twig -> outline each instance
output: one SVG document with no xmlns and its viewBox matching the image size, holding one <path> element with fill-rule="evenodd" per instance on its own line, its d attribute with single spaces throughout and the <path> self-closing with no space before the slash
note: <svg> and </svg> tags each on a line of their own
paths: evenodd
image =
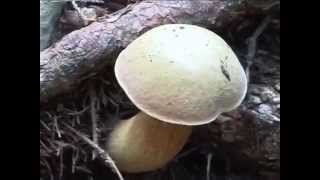
<svg viewBox="0 0 320 180">
<path fill-rule="evenodd" d="M 263 8 L 264 10 L 268 10 L 274 7 L 275 6 L 279 5 L 280 7 L 280 1 L 276 1 L 272 3 Z"/>
<path fill-rule="evenodd" d="M 78 5 L 77 6 L 76 0 L 72 0 L 71 2 L 73 7 L 78 13 L 82 20 L 83 20 L 84 24 L 87 24 L 85 17 L 81 11 L 81 10 Z"/>
<path fill-rule="evenodd" d="M 68 113 L 68 115 L 75 116 L 77 116 L 83 114 L 85 112 L 89 109 L 89 106 L 86 107 L 79 111 L 75 111 Z"/>
<path fill-rule="evenodd" d="M 250 68 L 253 63 L 253 60 L 256 54 L 257 42 L 257 41 L 259 37 L 266 28 L 271 21 L 271 16 L 267 16 L 258 27 L 254 32 L 253 35 L 249 38 L 248 39 L 248 46 L 246 59 L 248 64 L 246 68 L 246 73 L 248 81 L 249 84 L 250 72 Z"/>
<path fill-rule="evenodd" d="M 57 121 L 58 117 L 56 116 L 54 117 L 53 118 L 55 127 L 58 137 L 61 138 L 61 135 L 58 123 Z"/>
<path fill-rule="evenodd" d="M 207 172 L 206 176 L 206 180 L 210 180 L 210 173 L 211 167 L 212 155 L 210 152 L 207 156 L 207 167 L 206 172 Z"/>
<path fill-rule="evenodd" d="M 47 153 L 50 153 L 51 151 L 45 144 L 41 139 L 40 141 L 40 145 L 42 145 L 42 146 Z"/>
<path fill-rule="evenodd" d="M 99 97 L 101 98 L 101 102 L 105 107 L 108 103 L 108 99 L 104 91 L 104 89 L 101 85 L 99 93 Z"/>
<path fill-rule="evenodd" d="M 75 168 L 77 160 L 78 160 L 79 152 L 78 150 L 74 150 L 73 152 L 72 161 L 72 168 L 71 172 L 74 173 L 75 172 Z M 75 152 L 75 156 L 74 154 Z"/>
<path fill-rule="evenodd" d="M 92 19 L 88 19 L 83 13 L 79 7 L 76 2 L 76 0 L 73 0 L 71 1 L 72 5 L 76 11 L 77 11 L 85 26 L 89 24 L 90 21 L 94 21 Z"/>
<path fill-rule="evenodd" d="M 51 130 L 41 119 L 40 122 L 44 128 L 50 132 Z"/>
<path fill-rule="evenodd" d="M 44 164 L 49 172 L 50 180 L 54 180 L 53 172 L 52 169 L 49 164 L 46 160 L 43 160 Z"/>
<path fill-rule="evenodd" d="M 64 166 L 63 161 L 63 151 L 61 151 L 59 160 L 60 162 L 59 178 L 61 180 L 63 176 L 63 170 Z"/>
<path fill-rule="evenodd" d="M 90 98 L 90 102 L 91 112 L 90 110 L 92 125 L 92 138 L 94 143 L 97 144 L 98 144 L 98 140 L 97 127 L 97 119 L 98 119 L 95 106 L 96 105 L 97 97 L 96 99 L 96 94 L 94 88 L 92 84 L 90 84 L 89 90 Z M 97 154 L 93 153 L 93 159 L 97 156 L 95 155 Z"/>
<path fill-rule="evenodd" d="M 63 123 L 68 129 L 78 136 L 84 141 L 92 148 L 97 152 L 99 156 L 103 161 L 106 164 L 104 165 L 108 165 L 117 175 L 120 180 L 124 180 L 124 179 L 122 175 L 112 159 L 108 153 L 87 137 L 83 134 L 79 132 L 70 126 L 65 123 Z"/>
</svg>

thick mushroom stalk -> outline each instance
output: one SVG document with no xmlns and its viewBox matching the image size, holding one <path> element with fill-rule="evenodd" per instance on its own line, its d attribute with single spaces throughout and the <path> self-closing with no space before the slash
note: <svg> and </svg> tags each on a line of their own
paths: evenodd
<svg viewBox="0 0 320 180">
<path fill-rule="evenodd" d="M 131 173 L 149 171 L 158 169 L 166 165 L 183 147 L 192 131 L 192 127 L 162 122 L 151 117 L 144 113 L 140 112 L 135 116 L 128 120 L 122 121 L 113 131 L 107 144 L 108 151 L 119 168 L 123 171 Z"/>
</svg>

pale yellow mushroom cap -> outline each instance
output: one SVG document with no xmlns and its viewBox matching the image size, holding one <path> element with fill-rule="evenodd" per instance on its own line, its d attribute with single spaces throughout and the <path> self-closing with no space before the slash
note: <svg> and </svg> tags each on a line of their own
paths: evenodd
<svg viewBox="0 0 320 180">
<path fill-rule="evenodd" d="M 115 74 L 119 83 L 129 98 L 140 110 L 157 119 L 170 123 L 186 125 L 199 125 L 208 123 L 214 120 L 220 113 L 229 111 L 240 105 L 247 91 L 247 82 L 246 75 L 241 65 L 233 51 L 223 39 L 213 32 L 199 26 L 182 24 L 168 24 L 159 26 L 148 31 L 129 44 L 120 54 L 115 65 Z"/>
</svg>

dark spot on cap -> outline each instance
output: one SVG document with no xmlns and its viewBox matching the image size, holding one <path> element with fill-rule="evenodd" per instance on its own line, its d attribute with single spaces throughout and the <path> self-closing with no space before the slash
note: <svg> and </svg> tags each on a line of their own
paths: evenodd
<svg viewBox="0 0 320 180">
<path fill-rule="evenodd" d="M 176 32 L 176 29 L 174 29 L 171 31 Z"/>
<path fill-rule="evenodd" d="M 173 105 L 173 103 L 172 102 L 168 102 L 167 105 Z"/>
<path fill-rule="evenodd" d="M 180 25 L 179 29 L 185 29 L 185 27 L 181 26 Z"/>
<path fill-rule="evenodd" d="M 222 60 L 221 62 L 221 66 L 220 66 L 222 74 L 226 77 L 228 81 L 231 81 L 230 75 L 228 71 L 226 70 L 225 65 Z"/>
<path fill-rule="evenodd" d="M 178 37 L 177 33 L 175 36 L 176 37 Z"/>
<path fill-rule="evenodd" d="M 170 63 L 174 63 L 174 61 L 169 61 Z"/>
</svg>

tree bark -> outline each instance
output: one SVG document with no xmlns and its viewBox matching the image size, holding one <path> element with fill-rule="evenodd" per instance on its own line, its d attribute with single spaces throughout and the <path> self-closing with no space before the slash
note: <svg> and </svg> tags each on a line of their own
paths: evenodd
<svg viewBox="0 0 320 180">
<path fill-rule="evenodd" d="M 194 140 L 195 142 L 204 141 L 204 144 L 208 144 L 208 142 L 212 142 L 218 145 L 219 149 L 225 152 L 226 156 L 230 158 L 236 168 L 249 166 L 253 169 L 259 170 L 262 173 L 280 173 L 280 73 L 280 65 L 279 61 L 264 57 L 264 58 L 259 57 L 255 57 L 254 68 L 260 68 L 257 70 L 252 70 L 251 77 L 252 81 L 248 87 L 248 92 L 244 101 L 240 107 L 231 112 L 225 113 L 217 118 L 214 122 L 199 129 L 196 133 L 196 138 L 200 138 L 200 140 Z"/>
<path fill-rule="evenodd" d="M 75 31 L 67 35 L 58 42 L 40 53 L 40 102 L 46 101 L 50 98 L 57 95 L 68 91 L 73 88 L 80 77 L 107 63 L 106 57 L 114 55 L 144 32 L 152 28 L 162 24 L 173 23 L 182 23 L 195 24 L 205 26 L 212 26 L 215 28 L 221 28 L 236 18 L 235 13 L 239 10 L 245 9 L 241 1 L 230 0 L 190 1 L 146 1 L 134 4 L 114 14 L 106 16 L 86 27 Z"/>
</svg>

